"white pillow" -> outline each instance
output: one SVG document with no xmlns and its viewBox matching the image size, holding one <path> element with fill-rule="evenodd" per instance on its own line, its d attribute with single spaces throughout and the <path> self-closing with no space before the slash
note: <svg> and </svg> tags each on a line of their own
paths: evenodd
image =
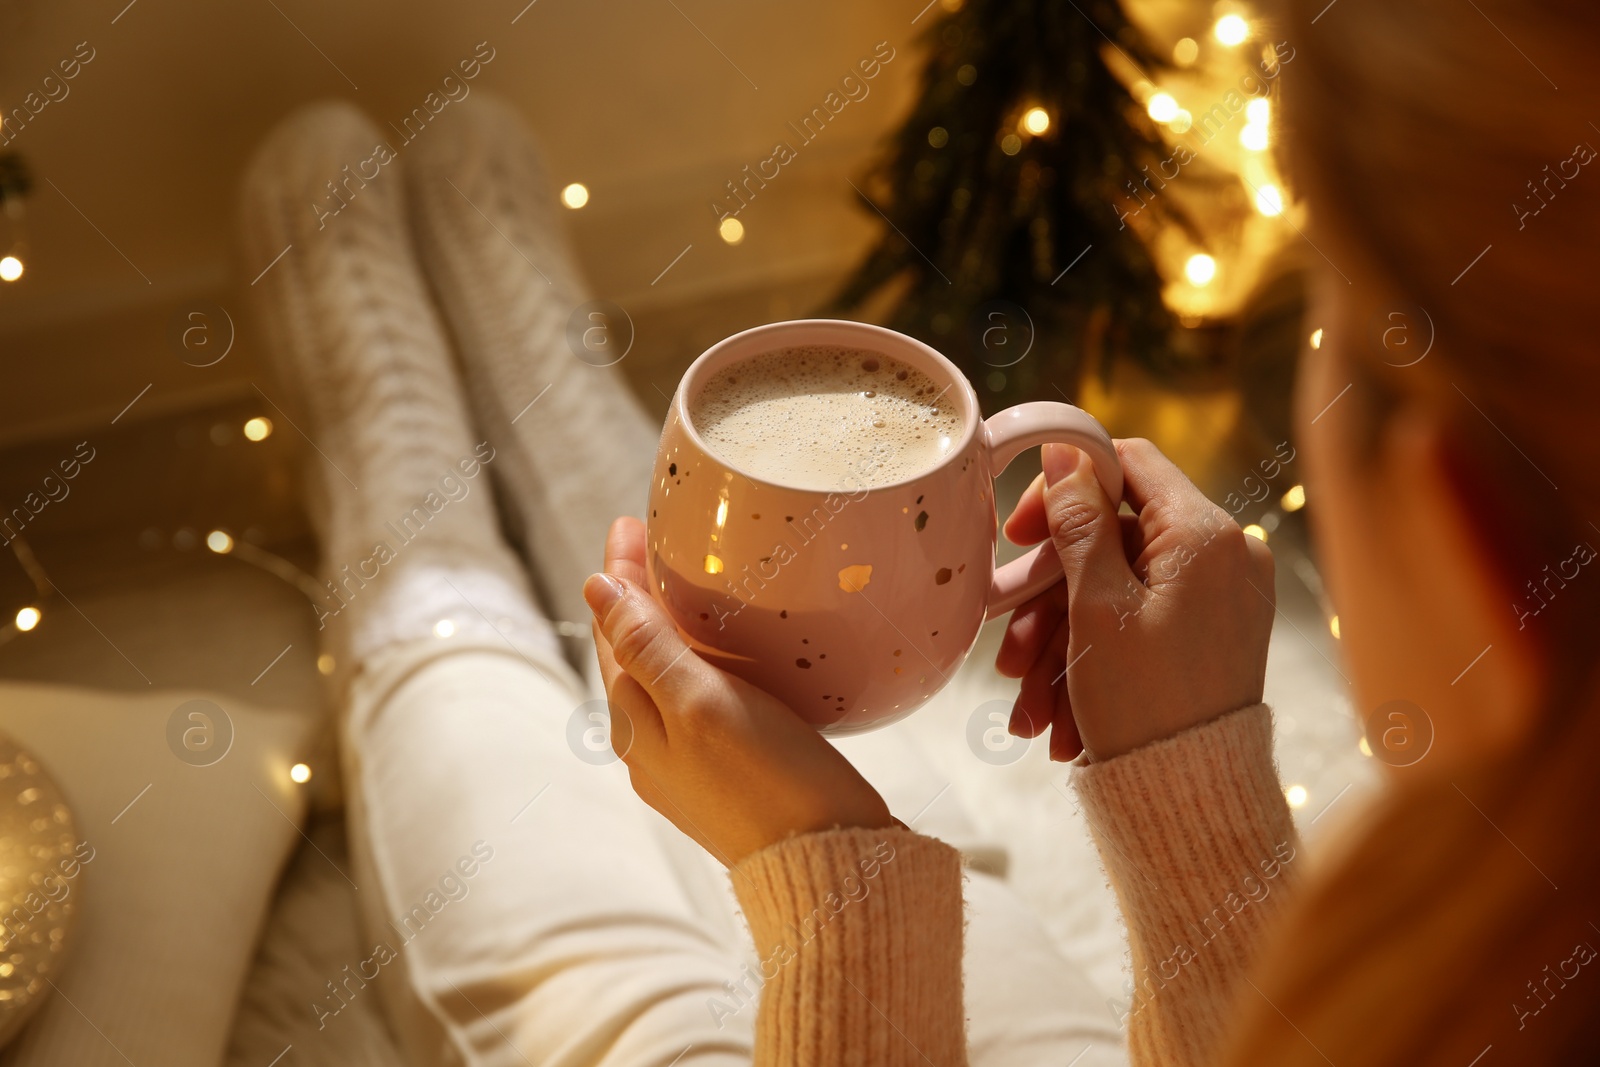
<svg viewBox="0 0 1600 1067">
<path fill-rule="evenodd" d="M 9 1065 L 215 1067 L 224 1053 L 234 1009 L 279 870 L 298 838 L 307 797 L 289 777 L 290 766 L 303 755 L 317 721 L 302 710 L 270 710 L 215 692 L 155 690 L 129 694 L 34 683 L 0 683 L 0 727 L 42 762 L 64 791 L 81 839 L 94 850 L 72 887 L 80 907 L 66 965 L 38 1013 L 4 1054 Z M 205 726 L 188 714 L 208 708 L 191 700 L 222 707 L 232 727 L 232 743 L 217 761 L 203 766 L 220 748 L 182 758 L 173 749 L 203 743 Z M 210 710 L 214 742 L 221 738 L 220 718 Z"/>
</svg>

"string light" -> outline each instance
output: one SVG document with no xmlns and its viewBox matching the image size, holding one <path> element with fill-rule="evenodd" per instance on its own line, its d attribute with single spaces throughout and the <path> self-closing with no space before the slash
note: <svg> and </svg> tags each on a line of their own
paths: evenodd
<svg viewBox="0 0 1600 1067">
<path fill-rule="evenodd" d="M 1043 107 L 1032 107 L 1025 112 L 1021 121 L 1022 128 L 1027 132 L 1036 136 L 1044 134 L 1050 128 L 1051 122 L 1048 112 Z"/>
<path fill-rule="evenodd" d="M 442 619 L 435 623 L 433 630 L 435 636 L 441 639 L 446 639 L 452 636 L 456 631 L 456 627 L 453 621 L 449 619 Z"/>
<path fill-rule="evenodd" d="M 1248 151 L 1263 151 L 1268 147 L 1269 141 L 1268 128 L 1264 125 L 1251 123 L 1245 126 L 1240 132 L 1240 142 Z"/>
<path fill-rule="evenodd" d="M 928 135 L 928 141 L 931 147 L 936 148 L 943 148 L 948 142 L 948 132 L 945 128 L 936 126 L 930 129 Z"/>
<path fill-rule="evenodd" d="M 1268 183 L 1260 186 L 1255 192 L 1255 208 L 1262 215 L 1268 217 L 1275 217 L 1281 215 L 1284 209 L 1283 197 L 1281 192 L 1275 185 Z"/>
<path fill-rule="evenodd" d="M 1290 807 L 1297 809 L 1304 806 L 1308 799 L 1308 791 L 1302 784 L 1292 784 L 1285 791 L 1285 797 Z"/>
<path fill-rule="evenodd" d="M 1217 268 L 1215 259 L 1209 255 L 1202 253 L 1196 253 L 1188 258 L 1185 264 L 1184 271 L 1186 277 L 1190 283 L 1198 287 L 1202 287 L 1210 283 L 1215 277 Z"/>
<path fill-rule="evenodd" d="M 38 624 L 43 615 L 38 608 L 31 606 L 26 606 L 17 611 L 15 618 L 15 624 L 17 629 L 22 632 L 32 631 Z"/>
<path fill-rule="evenodd" d="M 273 425 L 270 420 L 264 417 L 253 417 L 246 421 L 243 427 L 244 436 L 250 441 L 257 442 L 264 440 L 273 433 Z"/>
<path fill-rule="evenodd" d="M 1306 492 L 1303 485 L 1297 484 L 1290 487 L 1283 495 L 1281 499 L 1281 505 L 1284 511 L 1289 512 L 1297 511 L 1305 505 L 1306 499 Z"/>
<path fill-rule="evenodd" d="M 730 245 L 736 245 L 743 241 L 745 230 L 741 222 L 737 218 L 729 217 L 722 220 L 719 226 L 719 235 L 724 242 Z"/>
<path fill-rule="evenodd" d="M 235 542 L 231 536 L 219 529 L 210 531 L 206 538 L 206 544 L 209 550 L 217 554 L 228 554 L 233 550 Z"/>
<path fill-rule="evenodd" d="M 588 189 L 583 184 L 574 182 L 564 187 L 560 195 L 561 201 L 567 208 L 575 210 L 582 208 L 588 203 L 590 195 Z"/>
<path fill-rule="evenodd" d="M 1188 132 L 1193 126 L 1193 118 L 1190 111 L 1180 108 L 1175 116 L 1168 125 L 1176 133 L 1182 134 Z"/>
<path fill-rule="evenodd" d="M 1003 152 L 1009 156 L 1013 156 L 1019 153 L 1022 146 L 1021 138 L 1014 133 L 1008 133 L 1001 140 L 1000 145 Z"/>
<path fill-rule="evenodd" d="M 289 774 L 292 781 L 299 784 L 303 784 L 309 781 L 312 776 L 312 769 L 306 764 L 302 762 L 294 764 L 290 769 Z"/>
<path fill-rule="evenodd" d="M 325 676 L 331 675 L 335 671 L 336 662 L 334 658 L 331 654 L 323 653 L 317 657 L 316 665 L 319 673 Z"/>
<path fill-rule="evenodd" d="M 1314 350 L 1320 349 L 1324 334 L 1323 328 L 1317 328 L 1311 334 L 1309 340 L 1310 347 Z"/>
<path fill-rule="evenodd" d="M 11 282 L 18 280 L 24 274 L 24 266 L 21 260 L 14 255 L 8 255 L 0 259 L 0 280 Z"/>
<path fill-rule="evenodd" d="M 1251 100 L 1246 106 L 1246 115 L 1247 123 L 1252 124 L 1266 125 L 1270 122 L 1271 106 L 1270 101 L 1262 96 Z"/>
<path fill-rule="evenodd" d="M 1246 535 L 1257 539 L 1263 542 L 1268 541 L 1268 535 L 1267 531 L 1263 526 L 1256 524 L 1250 524 L 1243 527 L 1242 532 Z"/>
<path fill-rule="evenodd" d="M 1174 61 L 1180 66 L 1188 66 L 1193 64 L 1199 56 L 1199 45 L 1193 38 L 1185 37 L 1178 41 L 1174 47 L 1173 54 Z"/>
<path fill-rule="evenodd" d="M 1147 112 L 1152 120 L 1163 123 L 1169 122 L 1177 116 L 1180 110 L 1177 102 L 1173 96 L 1164 92 L 1158 92 L 1149 99 L 1147 106 Z"/>
<path fill-rule="evenodd" d="M 1231 47 L 1238 45 L 1248 38 L 1250 31 L 1248 22 L 1237 14 L 1228 14 L 1219 19 L 1215 25 L 1214 32 L 1216 37 L 1223 45 Z"/>
</svg>

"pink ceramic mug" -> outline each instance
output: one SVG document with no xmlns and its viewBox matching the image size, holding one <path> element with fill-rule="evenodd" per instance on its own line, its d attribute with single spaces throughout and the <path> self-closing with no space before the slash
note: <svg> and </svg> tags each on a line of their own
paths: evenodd
<svg viewBox="0 0 1600 1067">
<path fill-rule="evenodd" d="M 997 570 L 994 555 L 998 531 L 993 479 L 1022 451 L 1049 442 L 1068 442 L 1085 451 L 1110 499 L 1121 500 L 1122 472 L 1110 436 L 1090 414 L 1064 403 L 1038 402 L 1014 406 L 983 421 L 975 392 L 954 363 L 921 342 L 885 328 L 840 320 L 798 320 L 749 329 L 712 346 L 689 367 L 673 397 L 655 463 L 649 505 L 647 568 L 650 587 L 698 654 L 776 696 L 824 733 L 844 734 L 882 725 L 911 713 L 943 687 L 967 656 L 985 619 L 1008 612 L 1062 578 L 1059 562 L 1048 543 Z M 797 489 L 750 475 L 712 453 L 689 417 L 700 387 L 720 369 L 774 349 L 818 345 L 874 350 L 923 371 L 961 412 L 960 438 L 937 464 L 910 478 L 879 486 L 842 485 L 831 491 Z"/>
</svg>

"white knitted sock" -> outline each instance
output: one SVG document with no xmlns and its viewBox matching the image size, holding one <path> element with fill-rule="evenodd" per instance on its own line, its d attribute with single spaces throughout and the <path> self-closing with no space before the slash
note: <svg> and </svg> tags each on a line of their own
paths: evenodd
<svg viewBox="0 0 1600 1067">
<path fill-rule="evenodd" d="M 284 395 L 272 398 L 291 414 L 292 427 L 308 439 L 310 510 L 321 539 L 323 575 L 330 592 L 316 609 L 342 667 L 357 667 L 390 644 L 418 639 L 506 641 L 519 651 L 555 652 L 554 634 L 532 604 L 523 572 L 500 536 L 489 473 L 504 458 L 473 432 L 443 329 L 420 274 L 406 228 L 400 163 L 389 161 L 368 181 L 375 147 L 386 139 L 352 104 L 326 102 L 301 110 L 274 129 L 247 169 L 242 196 L 242 236 L 247 269 L 256 270 L 281 256 L 251 287 Z"/>
<path fill-rule="evenodd" d="M 588 622 L 580 591 L 585 576 L 601 567 L 605 529 L 619 514 L 643 515 L 659 431 L 625 383 L 619 366 L 600 367 L 578 358 L 567 342 L 569 318 L 590 297 L 559 226 L 556 196 L 527 130 L 510 106 L 479 90 L 444 115 L 406 148 L 410 207 L 421 258 L 454 335 L 478 426 L 501 454 L 493 470 L 544 601 L 558 619 Z"/>
</svg>

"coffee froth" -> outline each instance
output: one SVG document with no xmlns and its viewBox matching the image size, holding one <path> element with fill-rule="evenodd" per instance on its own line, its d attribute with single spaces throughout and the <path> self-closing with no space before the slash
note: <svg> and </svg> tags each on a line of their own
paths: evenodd
<svg viewBox="0 0 1600 1067">
<path fill-rule="evenodd" d="M 920 369 L 875 350 L 817 345 L 775 349 L 738 362 L 712 375 L 690 401 L 690 421 L 710 449 L 725 461 L 757 478 L 798 489 L 851 491 L 895 483 L 934 469 L 960 442 L 964 422 L 958 401 Z"/>
</svg>

